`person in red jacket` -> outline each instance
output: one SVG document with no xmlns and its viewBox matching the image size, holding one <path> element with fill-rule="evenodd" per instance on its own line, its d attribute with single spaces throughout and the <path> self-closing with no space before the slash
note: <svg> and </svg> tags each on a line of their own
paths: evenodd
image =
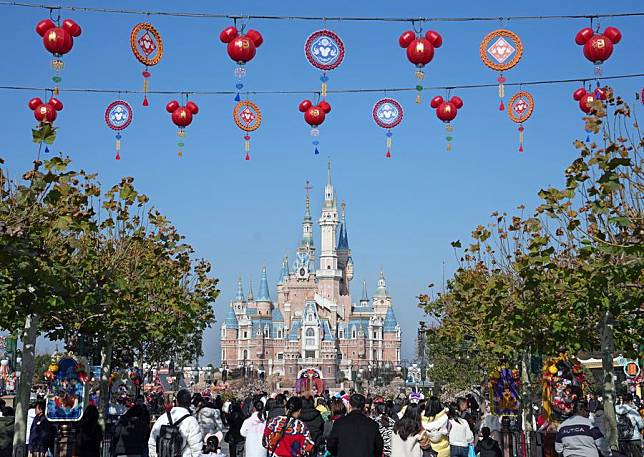
<svg viewBox="0 0 644 457">
<path fill-rule="evenodd" d="M 291 397 L 286 404 L 287 415 L 281 415 L 272 419 L 266 426 L 263 437 L 263 445 L 268 451 L 268 457 L 307 457 L 313 454 L 315 448 L 315 444 L 308 430 L 305 425 L 299 418 L 303 406 L 302 399 L 298 397 Z"/>
</svg>

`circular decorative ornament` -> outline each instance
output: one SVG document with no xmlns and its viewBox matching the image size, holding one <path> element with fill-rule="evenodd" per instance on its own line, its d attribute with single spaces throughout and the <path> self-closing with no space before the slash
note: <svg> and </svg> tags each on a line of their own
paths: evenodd
<svg viewBox="0 0 644 457">
<path fill-rule="evenodd" d="M 324 71 L 333 70 L 341 64 L 344 58 L 345 52 L 344 44 L 338 35 L 331 31 L 327 30 L 319 30 L 310 35 L 306 41 L 305 46 L 305 50 L 306 58 L 312 66 Z"/>
<path fill-rule="evenodd" d="M 235 106 L 233 113 L 234 121 L 238 128 L 247 132 L 251 132 L 259 128 L 261 124 L 262 116 L 260 108 L 252 102 L 248 101 L 240 101 Z"/>
<path fill-rule="evenodd" d="M 531 94 L 525 91 L 520 91 L 512 96 L 508 104 L 507 111 L 509 118 L 516 123 L 521 123 L 526 121 L 532 115 L 534 108 L 534 100 Z"/>
<path fill-rule="evenodd" d="M 514 67 L 520 61 L 523 51 L 523 45 L 518 35 L 511 31 L 504 29 L 498 29 L 487 34 L 483 39 L 480 45 L 480 58 L 487 67 L 497 71 L 504 71 Z"/>
<path fill-rule="evenodd" d="M 118 131 L 123 130 L 131 124 L 133 116 L 133 112 L 131 106 L 125 101 L 121 100 L 117 100 L 109 104 L 105 112 L 105 121 L 108 127 Z"/>
<path fill-rule="evenodd" d="M 132 51 L 137 59 L 143 64 L 147 66 L 153 66 L 158 64 L 163 55 L 163 43 L 160 35 L 156 28 L 149 23 L 139 23 L 132 28 L 130 39 L 130 44 Z"/>
<path fill-rule="evenodd" d="M 382 98 L 374 105 L 372 115 L 375 122 L 379 127 L 389 129 L 399 125 L 403 117 L 403 109 L 399 102 L 390 98 Z"/>
</svg>

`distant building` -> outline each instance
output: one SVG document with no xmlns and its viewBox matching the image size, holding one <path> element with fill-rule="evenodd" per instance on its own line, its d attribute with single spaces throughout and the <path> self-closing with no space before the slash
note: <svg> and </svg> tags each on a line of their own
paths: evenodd
<svg viewBox="0 0 644 457">
<path fill-rule="evenodd" d="M 366 282 L 363 282 L 361 298 L 354 303 L 349 286 L 355 273 L 349 245 L 344 203 L 341 217 L 338 213 L 335 191 L 331 179 L 331 167 L 330 162 L 319 224 L 321 235 L 319 255 L 314 245 L 309 186 L 307 188 L 301 241 L 296 251 L 296 260 L 290 264 L 287 257 L 282 263 L 275 299 L 271 298 L 265 267 L 262 271 L 258 293 L 254 296 L 252 288 L 245 295 L 240 277 L 236 294 L 221 328 L 221 354 L 222 366 L 229 369 L 242 368 L 267 375 L 281 374 L 287 385 L 294 385 L 297 378 L 302 379 L 313 374 L 330 387 L 345 378 L 352 379 L 352 373 L 387 364 L 396 367 L 400 362 L 401 333 L 386 285 L 384 275 L 381 271 L 373 297 L 368 298 Z"/>
</svg>

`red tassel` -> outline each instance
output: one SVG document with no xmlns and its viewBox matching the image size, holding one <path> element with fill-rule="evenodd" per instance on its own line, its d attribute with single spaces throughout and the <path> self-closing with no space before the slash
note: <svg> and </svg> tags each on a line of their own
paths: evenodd
<svg viewBox="0 0 644 457">
<path fill-rule="evenodd" d="M 245 160 L 248 161 L 250 160 L 250 156 L 248 152 L 246 154 Z"/>
<path fill-rule="evenodd" d="M 519 152 L 523 152 L 524 151 L 522 143 L 521 145 L 520 143 Z"/>
<path fill-rule="evenodd" d="M 500 102 L 499 109 L 499 111 L 504 111 L 505 109 L 505 107 L 502 99 Z"/>
<path fill-rule="evenodd" d="M 389 149 L 388 151 L 387 149 L 386 158 L 391 158 L 391 154 Z"/>
<path fill-rule="evenodd" d="M 115 159 L 116 160 L 120 160 L 121 158 L 119 153 L 117 152 Z"/>
<path fill-rule="evenodd" d="M 147 106 L 145 107 L 149 106 L 148 100 L 146 95 L 145 97 L 144 95 L 143 106 Z"/>
</svg>

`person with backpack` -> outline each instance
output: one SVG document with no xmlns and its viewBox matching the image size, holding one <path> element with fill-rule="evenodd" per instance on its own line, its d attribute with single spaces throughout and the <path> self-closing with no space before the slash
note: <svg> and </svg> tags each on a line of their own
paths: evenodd
<svg viewBox="0 0 644 457">
<path fill-rule="evenodd" d="M 191 393 L 187 390 L 183 389 L 177 392 L 175 401 L 176 405 L 169 411 L 159 417 L 153 427 L 148 441 L 149 457 L 200 457 L 202 452 L 202 436 L 198 420 L 190 414 Z"/>
<path fill-rule="evenodd" d="M 617 421 L 617 428 L 620 451 L 630 457 L 642 457 L 642 447 L 641 442 L 642 436 L 641 431 L 644 427 L 644 422 L 637 409 L 634 404 L 634 396 L 629 393 L 624 395 L 622 404 L 616 405 Z"/>
<path fill-rule="evenodd" d="M 302 399 L 299 397 L 290 397 L 286 404 L 286 415 L 279 416 L 269 421 L 265 428 L 263 438 L 263 447 L 267 449 L 269 457 L 306 457 L 311 456 L 315 448 L 315 444 L 311 437 L 309 432 L 304 424 L 299 418 L 302 408 Z"/>
<path fill-rule="evenodd" d="M 588 406 L 586 401 L 582 400 L 577 403 L 575 410 L 575 414 L 561 423 L 558 428 L 555 441 L 555 451 L 565 457 L 598 457 L 600 450 L 603 456 L 612 456 L 611 450 L 605 447 L 605 441 L 601 432 L 593 423 L 589 418 Z"/>
<path fill-rule="evenodd" d="M 120 418 L 115 427 L 111 445 L 111 457 L 130 456 L 144 456 L 147 446 L 149 431 L 149 414 L 143 405 L 139 404 L 135 404 Z"/>
</svg>

